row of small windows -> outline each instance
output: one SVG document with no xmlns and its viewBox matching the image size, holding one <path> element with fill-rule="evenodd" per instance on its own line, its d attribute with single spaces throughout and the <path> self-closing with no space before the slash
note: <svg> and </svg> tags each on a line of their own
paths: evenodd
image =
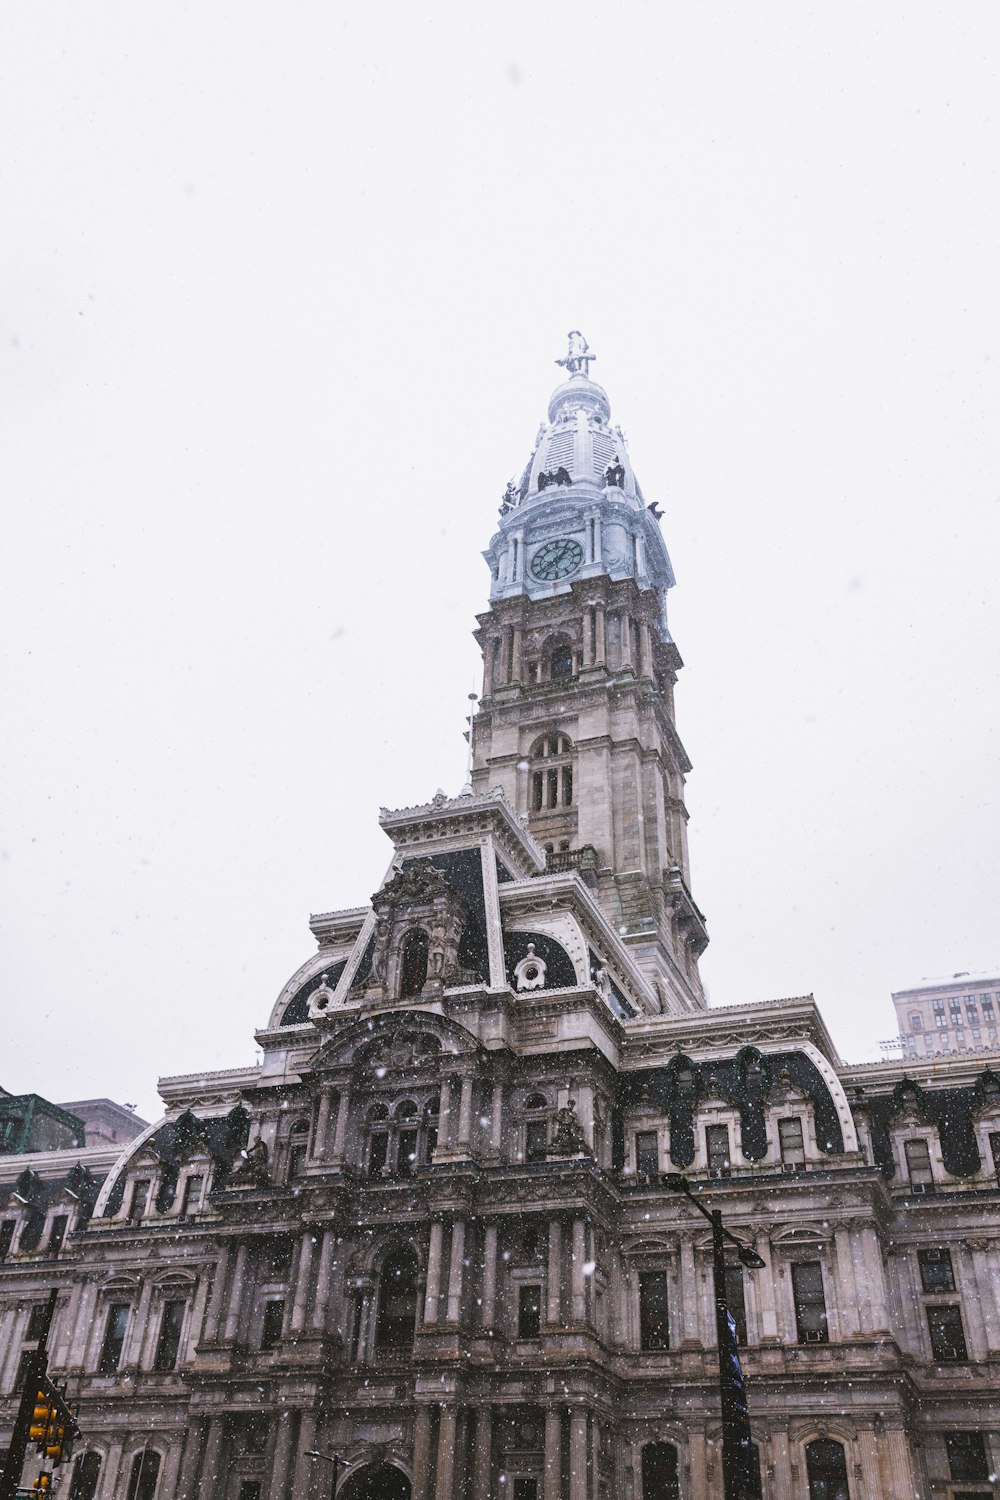
<svg viewBox="0 0 1000 1500">
<path fill-rule="evenodd" d="M 414 1100 L 406 1099 L 397 1104 L 391 1114 L 387 1106 L 380 1103 L 374 1105 L 369 1113 L 369 1130 L 366 1169 L 370 1178 L 411 1176 L 417 1164 L 429 1163 L 437 1146 L 440 1099 L 436 1096 L 425 1103 L 422 1112 Z"/>
<path fill-rule="evenodd" d="M 705 1147 L 707 1168 L 710 1173 L 721 1175 L 729 1173 L 732 1168 L 732 1157 L 729 1125 L 717 1124 L 705 1127 Z M 790 1168 L 804 1165 L 806 1159 L 803 1126 L 801 1119 L 796 1116 L 778 1119 L 778 1141 L 782 1163 Z M 637 1176 L 655 1180 L 662 1170 L 660 1163 L 660 1133 L 655 1130 L 643 1130 L 635 1134 L 635 1164 Z"/>
<path fill-rule="evenodd" d="M 125 1492 L 125 1500 L 154 1500 L 161 1467 L 161 1456 L 156 1450 L 145 1448 L 133 1456 L 129 1470 L 128 1486 Z M 78 1456 L 74 1465 L 68 1500 L 94 1500 L 101 1471 L 101 1456 L 93 1450 Z"/>
<path fill-rule="evenodd" d="M 921 1138 L 915 1138 L 904 1141 L 903 1146 L 909 1184 L 912 1191 L 921 1194 L 928 1194 L 935 1191 L 934 1173 L 928 1140 Z M 988 1140 L 992 1161 L 993 1170 L 1000 1180 L 1000 1131 L 993 1131 L 988 1134 Z"/>
</svg>

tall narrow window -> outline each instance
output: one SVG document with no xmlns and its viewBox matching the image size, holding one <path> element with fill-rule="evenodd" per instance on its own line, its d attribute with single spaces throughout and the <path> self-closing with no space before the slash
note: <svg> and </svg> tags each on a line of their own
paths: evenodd
<svg viewBox="0 0 1000 1500">
<path fill-rule="evenodd" d="M 17 1220 L 11 1219 L 0 1221 L 0 1261 L 5 1260 L 10 1253 Z"/>
<path fill-rule="evenodd" d="M 428 950 L 428 935 L 422 928 L 415 928 L 406 934 L 402 945 L 399 994 L 400 998 L 411 998 L 420 995 L 427 978 Z"/>
<path fill-rule="evenodd" d="M 284 1299 L 272 1299 L 265 1302 L 264 1306 L 260 1349 L 265 1350 L 273 1349 L 280 1341 L 284 1319 L 285 1305 Z"/>
<path fill-rule="evenodd" d="M 731 1166 L 729 1135 L 728 1125 L 713 1125 L 706 1127 L 705 1133 L 708 1168 L 712 1172 L 728 1171 Z"/>
<path fill-rule="evenodd" d="M 806 1446 L 806 1463 L 809 1500 L 850 1500 L 845 1452 L 842 1445 L 830 1439 L 819 1439 Z"/>
<path fill-rule="evenodd" d="M 796 1263 L 791 1267 L 792 1282 L 798 1341 L 802 1343 L 825 1343 L 828 1339 L 828 1327 L 821 1264 L 817 1261 Z"/>
<path fill-rule="evenodd" d="M 778 1120 L 779 1141 L 782 1163 L 790 1168 L 805 1165 L 805 1155 L 802 1122 L 798 1117 L 787 1117 Z"/>
<path fill-rule="evenodd" d="M 637 1133 L 635 1139 L 636 1169 L 638 1176 L 648 1178 L 656 1178 L 659 1171 L 659 1160 L 658 1135 L 656 1131 L 643 1131 Z"/>
<path fill-rule="evenodd" d="M 536 1476 L 518 1475 L 514 1477 L 513 1490 L 513 1500 L 538 1500 L 538 1481 Z"/>
<path fill-rule="evenodd" d="M 666 1273 L 661 1271 L 639 1273 L 640 1348 L 644 1350 L 664 1350 L 669 1348 L 669 1332 Z"/>
<path fill-rule="evenodd" d="M 384 1173 L 387 1161 L 389 1136 L 386 1130 L 380 1130 L 372 1133 L 369 1144 L 368 1167 L 368 1175 L 372 1178 L 381 1177 Z"/>
<path fill-rule="evenodd" d="M 743 1271 L 741 1264 L 728 1264 L 725 1269 L 725 1290 L 727 1303 L 735 1325 L 737 1342 L 741 1347 L 748 1343 Z"/>
<path fill-rule="evenodd" d="M 529 1162 L 538 1162 L 546 1159 L 548 1146 L 548 1125 L 546 1119 L 529 1121 L 525 1128 L 525 1159 Z"/>
<path fill-rule="evenodd" d="M 924 1293 L 946 1293 L 955 1291 L 955 1282 L 950 1251 L 942 1246 L 918 1250 L 918 1257 L 922 1286 Z"/>
<path fill-rule="evenodd" d="M 147 1179 L 140 1179 L 133 1182 L 128 1217 L 131 1221 L 135 1222 L 141 1219 L 145 1212 L 151 1181 Z"/>
<path fill-rule="evenodd" d="M 958 1431 L 944 1434 L 951 1480 L 956 1481 L 989 1481 L 990 1470 L 983 1433 L 978 1431 Z"/>
<path fill-rule="evenodd" d="M 568 642 L 562 641 L 556 644 L 552 650 L 550 661 L 550 677 L 554 681 L 571 679 L 573 672 L 573 657 L 571 648 Z"/>
<path fill-rule="evenodd" d="M 67 1231 L 69 1220 L 68 1215 L 59 1215 L 54 1217 L 51 1226 L 48 1245 L 48 1253 L 52 1256 L 57 1256 L 62 1249 Z"/>
<path fill-rule="evenodd" d="M 961 1310 L 958 1304 L 927 1305 L 926 1311 L 933 1358 L 942 1361 L 965 1361 L 968 1357 Z"/>
<path fill-rule="evenodd" d="M 536 1339 L 540 1336 L 541 1322 L 541 1287 L 538 1283 L 520 1286 L 518 1305 L 518 1338 L 523 1339 Z"/>
<path fill-rule="evenodd" d="M 69 1500 L 94 1500 L 101 1468 L 101 1457 L 97 1452 L 89 1451 L 76 1458 L 74 1465 Z"/>
<path fill-rule="evenodd" d="M 307 1122 L 299 1121 L 291 1128 L 288 1161 L 288 1180 L 292 1181 L 302 1176 L 305 1170 L 308 1152 L 308 1139 L 309 1127 Z"/>
<path fill-rule="evenodd" d="M 98 1364 L 98 1374 L 110 1374 L 118 1370 L 122 1354 L 129 1317 L 130 1308 L 128 1304 L 112 1304 L 108 1311 L 105 1333 Z"/>
<path fill-rule="evenodd" d="M 41 1339 L 46 1329 L 48 1305 L 44 1303 L 32 1304 L 29 1315 L 26 1336 L 27 1341 L 36 1342 Z"/>
<path fill-rule="evenodd" d="M 1000 1131 L 989 1133 L 989 1142 L 992 1158 L 993 1169 L 1000 1179 Z"/>
<path fill-rule="evenodd" d="M 382 1266 L 378 1290 L 378 1309 L 375 1342 L 377 1349 L 398 1351 L 412 1347 L 416 1327 L 418 1266 L 415 1253 L 407 1246 L 388 1254 Z"/>
<path fill-rule="evenodd" d="M 933 1190 L 933 1177 L 928 1143 L 921 1139 L 914 1139 L 904 1142 L 904 1149 L 911 1189 L 925 1193 Z"/>
<path fill-rule="evenodd" d="M 678 1455 L 673 1445 L 663 1442 L 649 1442 L 642 1448 L 642 1500 L 679 1500 Z"/>
<path fill-rule="evenodd" d="M 161 1372 L 173 1371 L 176 1367 L 186 1304 L 183 1300 L 173 1300 L 167 1302 L 164 1306 L 154 1360 L 154 1370 Z"/>
<path fill-rule="evenodd" d="M 134 1457 L 131 1467 L 126 1500 L 154 1500 L 160 1466 L 160 1455 L 155 1450 L 144 1449 Z"/>
<path fill-rule="evenodd" d="M 202 1175 L 195 1175 L 187 1178 L 184 1186 L 181 1210 L 183 1216 L 188 1217 L 200 1210 L 204 1179 Z"/>
</svg>

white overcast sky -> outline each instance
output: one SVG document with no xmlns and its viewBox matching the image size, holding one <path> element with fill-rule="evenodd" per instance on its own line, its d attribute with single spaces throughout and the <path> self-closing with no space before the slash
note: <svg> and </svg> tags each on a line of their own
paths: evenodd
<svg viewBox="0 0 1000 1500">
<path fill-rule="evenodd" d="M 487 596 L 486 546 L 506 479 L 525 463 L 572 326 L 586 332 L 647 498 L 657 500 L 678 578 L 669 614 L 686 665 L 677 694 L 679 728 L 695 767 L 688 784 L 693 885 L 713 938 L 702 968 L 715 1005 L 814 991 L 845 1059 L 864 1059 L 895 1030 L 889 992 L 921 977 L 997 966 L 1000 588 L 1000 22 L 995 4 L 387 4 L 15 4 L 0 16 L 0 264 L 2 268 L 2 991 L 5 1010 L 0 1085 L 59 1099 L 108 1094 L 155 1116 L 158 1075 L 247 1064 L 280 986 L 313 949 L 308 912 L 366 903 L 390 857 L 376 812 L 461 788 L 464 717 L 478 662 L 470 632 Z"/>
</svg>

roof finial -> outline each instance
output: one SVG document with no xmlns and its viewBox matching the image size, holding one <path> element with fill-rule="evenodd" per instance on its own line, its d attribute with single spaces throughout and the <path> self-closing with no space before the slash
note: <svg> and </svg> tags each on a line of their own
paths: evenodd
<svg viewBox="0 0 1000 1500">
<path fill-rule="evenodd" d="M 589 352 L 590 345 L 579 330 L 571 330 L 568 335 L 568 350 L 566 358 L 556 360 L 557 365 L 564 366 L 571 375 L 582 374 L 589 380 L 589 366 L 597 357 Z"/>
</svg>

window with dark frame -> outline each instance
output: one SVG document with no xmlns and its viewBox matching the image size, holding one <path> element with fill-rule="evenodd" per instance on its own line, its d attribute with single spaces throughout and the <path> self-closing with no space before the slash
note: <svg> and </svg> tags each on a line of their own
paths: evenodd
<svg viewBox="0 0 1000 1500">
<path fill-rule="evenodd" d="M 543 1161 L 547 1158 L 548 1138 L 548 1124 L 546 1120 L 534 1120 L 527 1123 L 525 1133 L 525 1160 L 529 1162 Z"/>
<path fill-rule="evenodd" d="M 240 1485 L 239 1496 L 239 1500 L 260 1500 L 261 1494 L 261 1481 L 257 1480 L 243 1480 Z"/>
<path fill-rule="evenodd" d="M 94 1500 L 100 1474 L 101 1462 L 100 1454 L 92 1450 L 77 1457 L 74 1463 L 69 1500 Z"/>
<path fill-rule="evenodd" d="M 642 1500 L 679 1500 L 680 1494 L 677 1450 L 672 1444 L 657 1441 L 644 1444 L 641 1456 Z"/>
<path fill-rule="evenodd" d="M 411 1248 L 404 1246 L 389 1253 L 384 1260 L 379 1278 L 375 1339 L 375 1348 L 387 1351 L 400 1351 L 412 1347 L 416 1329 L 419 1268 L 416 1255 Z"/>
<path fill-rule="evenodd" d="M 271 1350 L 280 1342 L 284 1318 L 285 1300 L 276 1298 L 265 1301 L 263 1316 L 260 1346 L 261 1350 Z"/>
<path fill-rule="evenodd" d="M 48 1249 L 50 1255 L 57 1256 L 61 1251 L 67 1232 L 69 1221 L 68 1215 L 58 1215 L 53 1218 L 50 1230 Z"/>
<path fill-rule="evenodd" d="M 923 1292 L 928 1293 L 946 1293 L 955 1291 L 955 1282 L 950 1251 L 942 1247 L 930 1247 L 918 1250 L 918 1261 Z"/>
<path fill-rule="evenodd" d="M 308 1153 L 308 1144 L 309 1128 L 307 1122 L 297 1122 L 290 1133 L 290 1140 L 288 1160 L 288 1180 L 292 1181 L 302 1176 L 305 1170 Z"/>
<path fill-rule="evenodd" d="M 144 1449 L 134 1457 L 131 1468 L 126 1500 L 154 1500 L 160 1466 L 160 1454 L 154 1450 Z"/>
<path fill-rule="evenodd" d="M 145 1211 L 151 1184 L 151 1179 L 140 1179 L 133 1182 L 128 1215 L 129 1220 L 134 1222 L 142 1219 Z"/>
<path fill-rule="evenodd" d="M 991 1476 L 984 1435 L 981 1431 L 958 1431 L 944 1434 L 950 1477 L 954 1481 L 988 1481 Z"/>
<path fill-rule="evenodd" d="M 707 1161 L 709 1171 L 728 1171 L 731 1167 L 729 1129 L 728 1125 L 709 1125 L 705 1130 Z"/>
<path fill-rule="evenodd" d="M 513 1500 L 538 1500 L 538 1481 L 535 1476 L 515 1475 L 513 1486 Z"/>
<path fill-rule="evenodd" d="M 130 1305 L 126 1303 L 111 1304 L 108 1310 L 105 1332 L 98 1363 L 97 1374 L 111 1374 L 118 1371 L 122 1354 L 129 1318 Z"/>
<path fill-rule="evenodd" d="M 0 1261 L 5 1260 L 10 1253 L 17 1220 L 11 1219 L 0 1221 Z"/>
<path fill-rule="evenodd" d="M 817 1261 L 794 1263 L 791 1268 L 793 1296 L 797 1331 L 798 1343 L 824 1343 L 828 1341 L 828 1326 L 821 1263 Z"/>
<path fill-rule="evenodd" d="M 397 1153 L 396 1166 L 397 1174 L 405 1177 L 412 1176 L 417 1158 L 418 1133 L 416 1128 L 407 1128 L 399 1132 L 397 1143 Z"/>
<path fill-rule="evenodd" d="M 156 1372 L 172 1372 L 176 1367 L 186 1304 L 184 1300 L 172 1300 L 165 1303 L 162 1314 L 153 1367 Z"/>
<path fill-rule="evenodd" d="M 43 1303 L 31 1305 L 25 1338 L 30 1341 L 36 1342 L 41 1339 L 46 1326 L 47 1304 Z"/>
<path fill-rule="evenodd" d="M 783 1165 L 799 1166 L 805 1164 L 805 1154 L 802 1122 L 797 1116 L 778 1119 L 779 1146 Z"/>
<path fill-rule="evenodd" d="M 536 1339 L 540 1337 L 541 1329 L 541 1285 L 536 1283 L 520 1285 L 518 1299 L 518 1339 Z"/>
<path fill-rule="evenodd" d="M 187 1178 L 184 1185 L 181 1212 L 184 1217 L 188 1217 L 200 1210 L 204 1179 L 203 1175 L 192 1175 Z"/>
<path fill-rule="evenodd" d="M 910 1185 L 926 1191 L 933 1186 L 933 1176 L 928 1143 L 922 1139 L 910 1139 L 903 1144 Z"/>
<path fill-rule="evenodd" d="M 387 1160 L 389 1139 L 387 1131 L 381 1130 L 372 1133 L 370 1138 L 368 1160 L 368 1174 L 370 1178 L 378 1178 L 384 1175 Z"/>
<path fill-rule="evenodd" d="M 806 1465 L 809 1500 L 850 1500 L 845 1450 L 841 1444 L 831 1439 L 817 1439 L 806 1446 Z"/>
<path fill-rule="evenodd" d="M 665 1271 L 648 1271 L 639 1274 L 639 1297 L 640 1349 L 650 1351 L 665 1350 L 669 1348 L 669 1327 L 667 1277 Z"/>
<path fill-rule="evenodd" d="M 1000 1131 L 994 1132 L 990 1132 L 988 1137 L 994 1170 L 1000 1179 Z"/>
<path fill-rule="evenodd" d="M 967 1360 L 968 1356 L 961 1310 L 959 1304 L 931 1304 L 926 1307 L 926 1311 L 933 1358 L 942 1362 Z"/>
<path fill-rule="evenodd" d="M 658 1135 L 655 1130 L 637 1132 L 635 1139 L 636 1171 L 639 1176 L 651 1177 L 655 1178 L 659 1171 L 659 1150 Z"/>
</svg>

